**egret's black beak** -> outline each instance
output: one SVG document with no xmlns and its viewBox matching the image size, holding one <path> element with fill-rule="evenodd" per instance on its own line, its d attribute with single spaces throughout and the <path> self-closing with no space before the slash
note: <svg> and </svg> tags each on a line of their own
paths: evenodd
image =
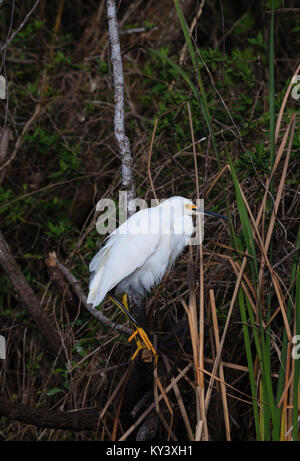
<svg viewBox="0 0 300 461">
<path fill-rule="evenodd" d="M 229 221 L 229 218 L 223 215 L 217 213 L 202 209 L 203 208 L 198 208 L 195 210 L 199 213 L 206 214 L 204 215 L 212 216 L 214 217 L 223 219 Z"/>
</svg>

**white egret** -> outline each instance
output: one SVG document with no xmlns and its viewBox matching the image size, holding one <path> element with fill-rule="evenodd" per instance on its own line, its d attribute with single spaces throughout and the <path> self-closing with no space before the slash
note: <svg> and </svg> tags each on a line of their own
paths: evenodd
<svg viewBox="0 0 300 461">
<path fill-rule="evenodd" d="M 89 266 L 91 275 L 87 302 L 96 307 L 103 301 L 106 295 L 115 289 L 116 295 L 123 295 L 123 305 L 110 296 L 113 302 L 124 311 L 137 327 L 135 319 L 130 316 L 126 297 L 126 293 L 135 293 L 143 296 L 162 280 L 165 273 L 170 270 L 175 261 L 189 241 L 194 229 L 192 215 L 199 212 L 217 217 L 224 218 L 224 216 L 198 208 L 188 199 L 181 197 L 173 197 L 154 207 L 141 210 L 134 214 L 108 237 L 105 244 L 94 257 Z M 156 355 L 152 345 L 143 329 L 138 327 L 137 331 L 145 344 L 138 343 L 138 349 L 132 358 L 134 358 L 141 347 L 148 347 Z"/>
</svg>

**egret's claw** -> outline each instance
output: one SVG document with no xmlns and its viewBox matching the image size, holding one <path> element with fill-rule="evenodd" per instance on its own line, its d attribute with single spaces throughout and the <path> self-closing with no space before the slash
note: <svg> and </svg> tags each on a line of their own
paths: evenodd
<svg viewBox="0 0 300 461">
<path fill-rule="evenodd" d="M 131 360 L 134 360 L 138 354 L 140 350 L 144 349 L 148 349 L 153 355 L 155 359 L 155 364 L 157 365 L 158 356 L 147 334 L 144 330 L 143 328 L 137 327 L 133 334 L 132 334 L 128 340 L 128 342 L 131 342 L 138 334 L 140 338 L 136 338 L 136 343 L 137 349 L 131 358 Z"/>
<path fill-rule="evenodd" d="M 111 301 L 125 314 L 126 314 L 130 321 L 133 328 L 137 328 L 127 341 L 130 342 L 135 338 L 137 348 L 135 352 L 131 358 L 131 360 L 134 360 L 138 354 L 142 349 L 147 349 L 154 356 L 155 360 L 155 364 L 157 365 L 158 356 L 147 334 L 143 328 L 137 326 L 137 322 L 129 312 L 128 299 L 126 292 L 122 299 L 122 304 L 117 299 L 112 296 L 110 296 Z"/>
</svg>

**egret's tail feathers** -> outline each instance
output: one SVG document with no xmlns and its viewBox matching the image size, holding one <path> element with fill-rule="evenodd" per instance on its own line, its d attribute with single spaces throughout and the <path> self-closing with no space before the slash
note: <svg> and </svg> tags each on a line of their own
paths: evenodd
<svg viewBox="0 0 300 461">
<path fill-rule="evenodd" d="M 93 304 L 93 308 L 99 305 L 104 298 L 107 292 L 104 288 L 101 282 L 102 277 L 105 265 L 109 256 L 110 248 L 103 248 L 96 254 L 91 262 L 89 267 L 91 274 L 89 285 L 89 292 L 87 300 L 87 304 Z"/>
<path fill-rule="evenodd" d="M 90 283 L 90 290 L 88 295 L 87 302 L 89 304 L 93 304 L 93 308 L 100 304 L 103 299 L 104 298 L 106 293 L 101 294 L 101 288 L 100 284 L 101 280 L 102 270 L 99 271 L 94 273 L 92 277 L 93 277 L 91 282 Z"/>
<path fill-rule="evenodd" d="M 90 272 L 93 272 L 97 271 L 102 264 L 104 259 L 106 260 L 104 261 L 105 263 L 110 252 L 110 250 L 111 244 L 109 243 L 102 248 L 98 251 L 91 261 L 89 267 Z"/>
</svg>

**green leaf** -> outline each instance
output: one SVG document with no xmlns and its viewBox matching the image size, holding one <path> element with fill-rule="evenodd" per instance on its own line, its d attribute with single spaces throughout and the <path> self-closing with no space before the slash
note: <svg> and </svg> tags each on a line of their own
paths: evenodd
<svg viewBox="0 0 300 461">
<path fill-rule="evenodd" d="M 156 50 L 148 48 L 147 47 L 148 53 L 154 57 L 158 58 L 164 62 L 167 63 L 175 69 L 177 73 L 183 77 L 190 87 L 194 94 L 194 95 L 196 99 L 198 95 L 197 90 L 194 84 L 188 75 L 183 69 L 164 53 L 160 50 Z"/>
<path fill-rule="evenodd" d="M 194 49 L 191 39 L 190 34 L 190 32 L 188 28 L 184 17 L 178 0 L 174 0 L 175 5 L 179 19 L 185 38 L 186 42 L 189 52 L 193 65 L 194 69 L 196 69 L 196 61 Z"/>
<path fill-rule="evenodd" d="M 50 396 L 60 393 L 65 391 L 59 388 L 54 388 L 50 390 L 45 394 L 48 396 Z"/>
</svg>

